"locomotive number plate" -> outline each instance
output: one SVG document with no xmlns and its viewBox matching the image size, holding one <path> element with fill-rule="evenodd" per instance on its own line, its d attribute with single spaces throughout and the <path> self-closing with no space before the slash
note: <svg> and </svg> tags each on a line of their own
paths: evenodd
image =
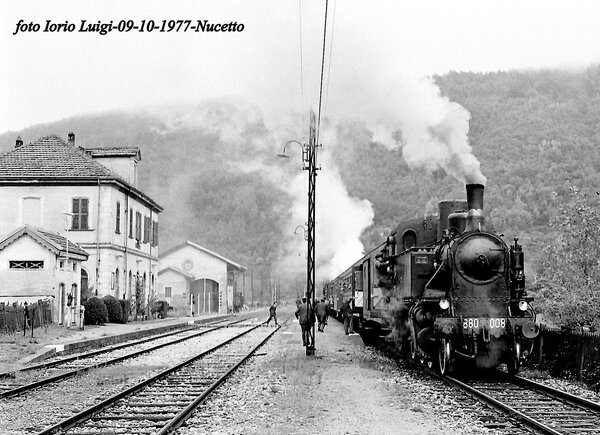
<svg viewBox="0 0 600 435">
<path fill-rule="evenodd" d="M 463 329 L 477 329 L 486 326 L 490 329 L 504 329 L 507 324 L 507 318 L 464 318 L 463 321 Z"/>
</svg>

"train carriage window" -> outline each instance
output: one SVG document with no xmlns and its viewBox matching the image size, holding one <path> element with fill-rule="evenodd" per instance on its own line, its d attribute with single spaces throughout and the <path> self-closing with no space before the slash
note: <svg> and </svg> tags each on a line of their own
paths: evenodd
<svg viewBox="0 0 600 435">
<path fill-rule="evenodd" d="M 402 245 L 404 250 L 410 249 L 412 247 L 416 246 L 416 233 L 412 230 L 408 230 L 403 234 Z"/>
</svg>

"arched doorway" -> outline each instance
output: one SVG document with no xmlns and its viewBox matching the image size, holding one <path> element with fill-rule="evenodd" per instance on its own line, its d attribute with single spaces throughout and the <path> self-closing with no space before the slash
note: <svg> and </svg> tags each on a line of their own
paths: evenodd
<svg viewBox="0 0 600 435">
<path fill-rule="evenodd" d="M 210 279 L 199 279 L 194 281 L 190 285 L 192 311 L 194 315 L 212 313 L 219 313 L 219 283 Z"/>
</svg>

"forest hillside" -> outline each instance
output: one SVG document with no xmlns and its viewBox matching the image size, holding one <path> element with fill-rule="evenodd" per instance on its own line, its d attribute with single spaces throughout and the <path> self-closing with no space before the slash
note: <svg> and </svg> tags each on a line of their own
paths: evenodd
<svg viewBox="0 0 600 435">
<path fill-rule="evenodd" d="M 285 141 L 296 137 L 297 130 L 274 133 L 255 108 L 247 109 L 228 101 L 211 101 L 192 106 L 135 112 L 114 112 L 87 114 L 0 135 L 0 152 L 10 151 L 18 134 L 28 143 L 44 135 L 55 134 L 65 138 L 70 131 L 76 132 L 77 144 L 86 147 L 119 146 L 137 146 L 141 148 L 140 187 L 166 209 L 160 216 L 160 250 L 165 250 L 186 240 L 191 240 L 252 268 L 276 264 L 279 258 L 291 253 L 287 246 L 298 238 L 291 233 L 296 225 L 287 223 L 294 214 L 293 184 L 283 184 L 278 161 L 274 157 Z M 557 201 L 566 199 L 570 186 L 576 186 L 582 194 L 600 191 L 600 65 L 577 71 L 517 71 L 490 73 L 453 72 L 433 78 L 443 95 L 465 107 L 470 112 L 469 141 L 486 177 L 485 209 L 497 229 L 505 234 L 508 243 L 517 235 L 526 250 L 528 280 L 532 280 L 541 261 L 542 250 L 554 237 L 549 222 L 558 212 Z M 366 249 L 373 248 L 400 219 L 413 218 L 435 210 L 435 203 L 442 199 L 465 198 L 464 185 L 442 170 L 427 173 L 410 167 L 403 161 L 400 150 L 391 150 L 374 140 L 366 125 L 356 120 L 337 120 L 330 125 L 337 130 L 338 144 L 327 151 L 327 156 L 352 201 L 370 201 L 372 222 L 359 236 Z M 285 169 L 298 171 L 301 162 L 286 163 Z M 299 282 L 304 269 L 300 261 L 295 281 Z M 347 212 L 336 217 L 340 224 L 349 216 Z M 590 195 L 591 206 L 597 205 L 598 195 Z"/>
</svg>

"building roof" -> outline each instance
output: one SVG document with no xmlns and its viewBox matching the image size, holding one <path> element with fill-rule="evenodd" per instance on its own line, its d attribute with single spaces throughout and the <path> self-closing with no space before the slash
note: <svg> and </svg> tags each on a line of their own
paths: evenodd
<svg viewBox="0 0 600 435">
<path fill-rule="evenodd" d="M 172 271 L 185 277 L 186 279 L 190 280 L 194 280 L 195 276 L 173 266 L 168 266 L 164 268 L 159 270 L 158 273 L 159 275 L 163 273 L 168 271 Z"/>
<path fill-rule="evenodd" d="M 145 194 L 93 159 L 94 153 L 101 153 L 100 148 L 90 148 L 90 154 L 84 148 L 67 143 L 61 138 L 55 135 L 49 135 L 29 144 L 19 146 L 8 152 L 0 155 L 0 185 L 15 184 L 63 184 L 102 183 L 114 183 L 127 190 L 134 196 L 146 203 L 159 212 L 164 209 Z M 124 148 L 124 156 L 133 153 L 134 148 Z M 114 156 L 113 147 L 104 152 Z"/>
<path fill-rule="evenodd" d="M 29 225 L 23 225 L 13 231 L 4 238 L 0 240 L 0 251 L 4 249 L 9 245 L 24 235 L 29 235 L 41 245 L 53 252 L 57 256 L 66 258 L 67 250 L 67 241 L 69 258 L 78 259 L 84 261 L 88 259 L 89 253 L 79 247 L 79 246 L 58 233 Z"/>
<path fill-rule="evenodd" d="M 224 257 L 197 244 L 187 240 L 187 241 L 164 252 L 159 254 L 159 258 L 181 249 L 184 247 L 189 246 L 215 257 L 225 262 L 235 268 L 239 270 L 243 271 L 247 270 L 247 268 Z"/>
</svg>

